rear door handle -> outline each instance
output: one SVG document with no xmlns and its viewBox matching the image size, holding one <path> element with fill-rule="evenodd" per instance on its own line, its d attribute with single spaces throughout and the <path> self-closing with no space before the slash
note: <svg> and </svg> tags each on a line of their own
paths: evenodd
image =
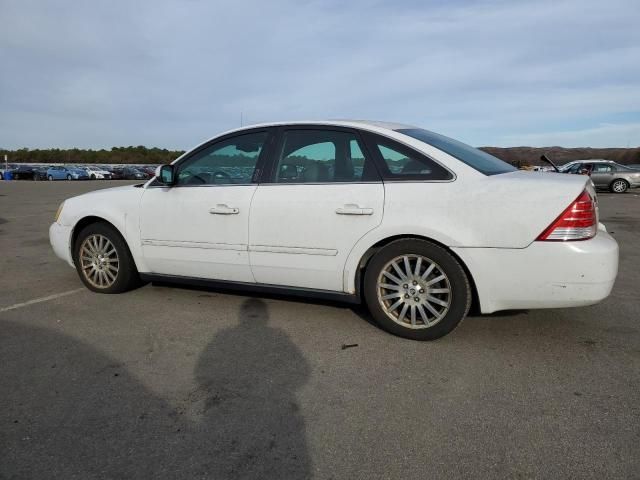
<svg viewBox="0 0 640 480">
<path fill-rule="evenodd" d="M 336 209 L 336 214 L 343 215 L 372 215 L 374 211 L 372 208 L 363 208 L 355 204 L 347 204 L 342 207 Z"/>
<path fill-rule="evenodd" d="M 214 207 L 212 207 L 209 211 L 210 214 L 223 215 L 234 215 L 239 213 L 239 209 L 234 207 L 229 207 L 228 205 L 224 204 L 219 204 Z"/>
</svg>

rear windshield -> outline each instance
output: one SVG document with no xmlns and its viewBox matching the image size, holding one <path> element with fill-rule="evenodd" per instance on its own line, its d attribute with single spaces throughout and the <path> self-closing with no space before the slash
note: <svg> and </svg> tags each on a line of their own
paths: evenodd
<svg viewBox="0 0 640 480">
<path fill-rule="evenodd" d="M 411 128 L 413 129 L 398 129 L 397 132 L 404 134 L 441 150 L 486 175 L 492 175 L 510 172 L 517 170 L 515 167 L 485 152 L 448 137 L 423 129 Z"/>
</svg>

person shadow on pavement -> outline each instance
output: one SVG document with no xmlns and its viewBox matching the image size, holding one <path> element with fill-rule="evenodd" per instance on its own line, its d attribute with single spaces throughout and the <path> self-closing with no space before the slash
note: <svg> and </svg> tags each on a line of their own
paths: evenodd
<svg viewBox="0 0 640 480">
<path fill-rule="evenodd" d="M 303 386 L 310 374 L 308 363 L 283 330 L 270 326 L 266 303 L 250 298 L 241 306 L 238 324 L 217 332 L 199 357 L 195 368 L 196 390 L 187 393 L 182 401 L 170 403 L 149 390 L 119 362 L 83 342 L 52 330 L 4 320 L 0 335 L 0 396 L 2 432 L 0 436 L 0 478 L 127 478 L 298 479 L 312 476 L 303 418 L 295 394 Z"/>
<path fill-rule="evenodd" d="M 195 376 L 203 395 L 199 408 L 202 419 L 199 429 L 203 437 L 202 448 L 210 452 L 211 462 L 205 470 L 218 472 L 217 478 L 267 478 L 290 479 L 307 478 L 311 476 L 310 462 L 306 441 L 304 421 L 295 394 L 305 383 L 310 374 L 310 369 L 304 357 L 285 332 L 269 325 L 269 317 L 266 304 L 260 299 L 248 299 L 241 306 L 238 324 L 217 333 L 200 356 L 195 372 Z"/>
</svg>

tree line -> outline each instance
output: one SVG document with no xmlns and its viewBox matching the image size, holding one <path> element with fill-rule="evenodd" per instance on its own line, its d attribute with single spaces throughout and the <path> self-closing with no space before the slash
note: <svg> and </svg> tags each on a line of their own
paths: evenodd
<svg viewBox="0 0 640 480">
<path fill-rule="evenodd" d="M 85 149 L 24 149 L 12 150 L 0 149 L 0 164 L 4 159 L 4 154 L 7 154 L 9 163 L 41 163 L 45 164 L 64 163 L 109 164 L 167 164 L 179 157 L 185 151 L 154 148 L 148 148 L 143 146 L 114 147 L 109 150 L 103 149 L 99 150 Z M 480 148 L 501 159 L 518 167 L 526 165 L 541 165 L 540 156 L 544 153 L 559 165 L 573 160 L 586 159 L 609 159 L 625 164 L 635 163 L 640 165 L 640 148 L 574 148 L 552 147 L 539 148 L 529 147 L 512 147 L 508 148 L 488 147 Z"/>
<path fill-rule="evenodd" d="M 24 149 L 12 150 L 0 149 L 0 162 L 4 162 L 4 154 L 8 155 L 8 163 L 41 163 L 45 164 L 64 163 L 111 164 L 163 164 L 170 163 L 185 152 L 156 148 L 149 148 L 142 146 L 130 147 L 114 147 L 109 150 L 103 149 L 98 150 L 73 148 L 73 149 Z"/>
</svg>

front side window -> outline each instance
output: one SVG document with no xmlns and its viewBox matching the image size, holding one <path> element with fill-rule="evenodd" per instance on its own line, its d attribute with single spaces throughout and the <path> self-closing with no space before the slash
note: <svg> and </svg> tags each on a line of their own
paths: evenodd
<svg viewBox="0 0 640 480">
<path fill-rule="evenodd" d="M 577 163 L 571 166 L 566 170 L 568 173 L 575 174 L 579 173 L 580 170 L 584 168 L 584 165 L 580 163 Z"/>
<path fill-rule="evenodd" d="M 276 168 L 275 183 L 322 183 L 374 181 L 378 178 L 373 163 L 365 157 L 359 141 L 355 134 L 340 131 L 310 130 L 289 130 L 284 133 L 282 148 Z"/>
<path fill-rule="evenodd" d="M 439 181 L 449 180 L 453 178 L 452 174 L 442 166 L 436 162 L 408 148 L 380 139 L 375 142 L 378 151 L 382 159 L 387 170 L 385 178 L 400 180 L 405 179 Z"/>
<path fill-rule="evenodd" d="M 264 147 L 268 134 L 267 132 L 257 132 L 237 136 L 212 144 L 190 157 L 180 164 L 178 172 L 177 185 L 214 185 L 247 184 L 251 183 L 260 154 Z"/>
<path fill-rule="evenodd" d="M 436 148 L 454 157 L 478 171 L 486 175 L 491 175 L 511 172 L 517 169 L 509 164 L 485 152 L 448 137 L 427 130 L 416 128 L 395 130 L 398 132 L 423 142 Z"/>
</svg>

